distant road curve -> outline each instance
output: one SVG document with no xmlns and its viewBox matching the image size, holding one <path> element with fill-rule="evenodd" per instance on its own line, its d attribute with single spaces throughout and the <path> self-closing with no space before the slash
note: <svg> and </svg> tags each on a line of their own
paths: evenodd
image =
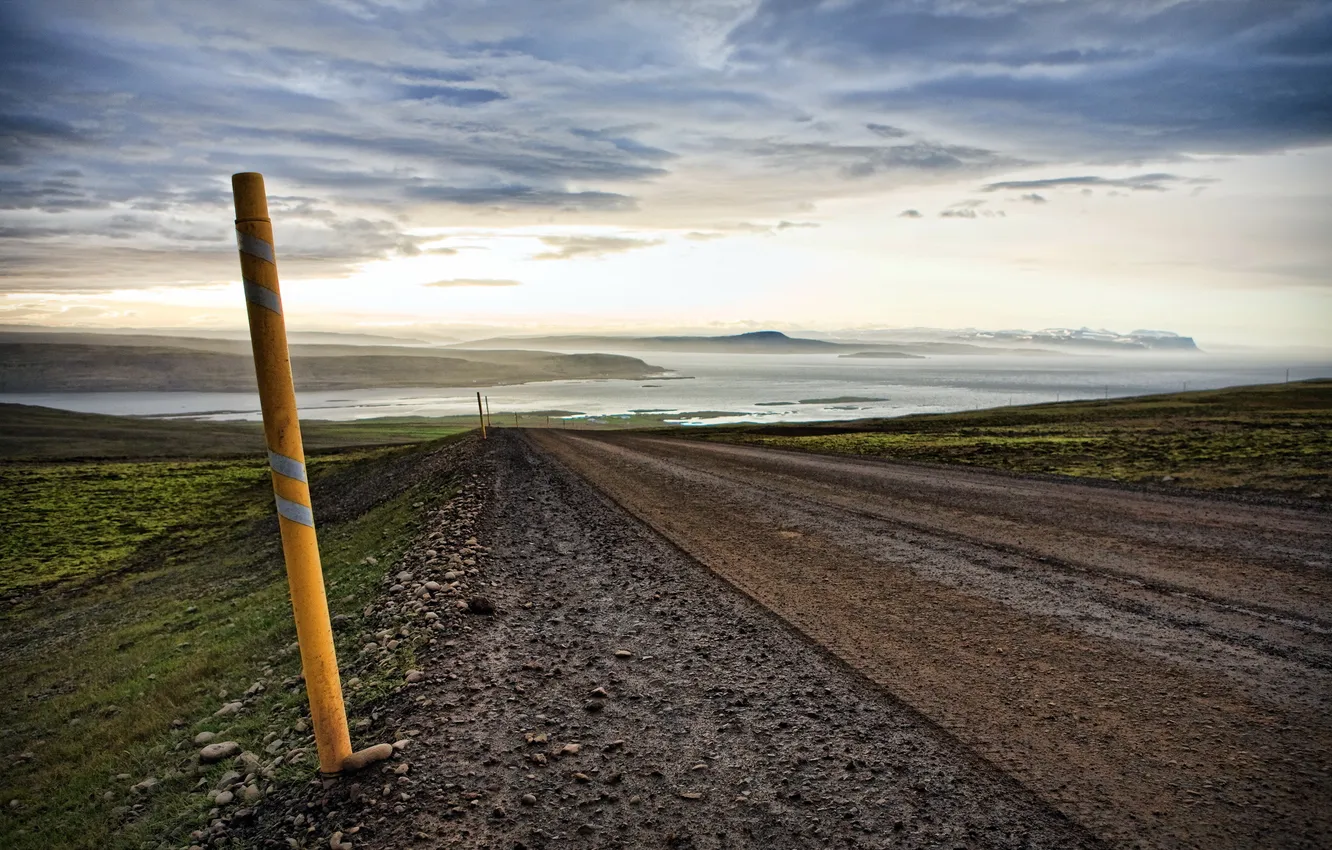
<svg viewBox="0 0 1332 850">
<path fill-rule="evenodd" d="M 923 712 L 1068 815 L 1116 845 L 1166 847 L 1326 847 L 1332 832 L 1332 528 L 1326 513 L 1010 476 L 965 468 L 943 469 L 662 438 L 531 430 L 528 438 L 683 549 L 871 679 Z"/>
</svg>

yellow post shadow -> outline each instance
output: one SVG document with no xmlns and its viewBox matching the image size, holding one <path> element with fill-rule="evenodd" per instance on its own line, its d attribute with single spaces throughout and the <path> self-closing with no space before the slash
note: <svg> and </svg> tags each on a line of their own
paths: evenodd
<svg viewBox="0 0 1332 850">
<path fill-rule="evenodd" d="M 262 174 L 241 172 L 232 177 L 236 216 L 235 223 L 268 455 L 300 651 L 321 770 L 327 776 L 342 772 L 344 761 L 352 753 L 313 518 L 277 274 L 273 235 Z"/>
<path fill-rule="evenodd" d="M 480 422 L 481 434 L 483 439 L 487 439 L 487 431 L 485 413 L 482 404 L 481 394 L 477 392 L 478 413 Z"/>
</svg>

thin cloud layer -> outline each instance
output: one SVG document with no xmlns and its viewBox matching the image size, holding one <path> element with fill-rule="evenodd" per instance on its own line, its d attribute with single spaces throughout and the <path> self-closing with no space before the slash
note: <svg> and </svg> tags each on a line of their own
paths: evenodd
<svg viewBox="0 0 1332 850">
<path fill-rule="evenodd" d="M 452 279 L 440 280 L 424 284 L 424 286 L 438 288 L 477 287 L 481 288 L 502 287 L 512 287 L 522 285 L 520 281 L 508 279 L 492 279 L 458 278 Z"/>
<path fill-rule="evenodd" d="M 646 248 L 662 244 L 662 240 L 604 236 L 549 236 L 541 238 L 541 242 L 555 250 L 538 253 L 532 258 L 538 260 L 566 260 L 584 257 L 596 257 Z"/>
</svg>

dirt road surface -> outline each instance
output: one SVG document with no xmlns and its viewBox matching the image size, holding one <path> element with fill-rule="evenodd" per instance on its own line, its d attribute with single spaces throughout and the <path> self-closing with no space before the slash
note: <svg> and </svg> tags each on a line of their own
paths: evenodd
<svg viewBox="0 0 1332 850">
<path fill-rule="evenodd" d="M 1004 475 L 960 468 L 934 468 L 657 438 L 536 431 L 508 437 L 517 469 L 554 457 L 713 572 L 927 718 L 1073 821 L 1114 845 L 1154 847 L 1327 847 L 1332 845 L 1332 527 L 1326 512 Z M 758 631 L 736 631 L 720 616 L 692 623 L 690 641 L 704 641 L 730 657 L 747 652 Z M 640 594 L 640 578 L 656 574 L 641 560 L 591 595 Z M 624 530 L 609 551 L 617 557 L 638 546 L 651 548 L 658 563 L 677 562 L 643 536 Z M 660 693 L 670 693 L 671 676 L 730 678 L 703 662 L 665 675 Z M 657 600 L 650 596 L 633 601 L 646 614 Z M 530 521 L 562 529 L 541 512 Z M 538 536 L 530 545 L 548 550 L 552 540 Z"/>
<path fill-rule="evenodd" d="M 494 605 L 494 616 L 468 616 L 418 655 L 423 677 L 379 704 L 362 735 L 381 740 L 409 739 L 411 744 L 385 766 L 322 789 L 317 782 L 302 787 L 297 799 L 266 802 L 251 841 L 281 849 L 293 835 L 324 847 L 335 829 L 356 848 L 453 847 L 480 848 L 809 848 L 1096 848 L 1103 844 L 932 723 L 790 628 L 613 504 L 515 431 L 498 431 L 464 470 L 468 486 L 455 504 L 476 523 L 460 529 L 447 509 L 421 534 L 435 555 L 462 546 L 468 557 L 468 594 L 483 594 Z M 420 582 L 444 570 L 418 551 L 405 564 Z M 394 586 L 398 614 L 410 610 L 411 587 Z"/>
</svg>

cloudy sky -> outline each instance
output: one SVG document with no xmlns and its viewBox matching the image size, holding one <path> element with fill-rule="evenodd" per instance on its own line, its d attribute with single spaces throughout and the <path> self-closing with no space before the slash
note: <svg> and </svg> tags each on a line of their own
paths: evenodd
<svg viewBox="0 0 1332 850">
<path fill-rule="evenodd" d="M 244 311 L 231 220 L 230 174 L 261 170 L 268 182 L 289 325 L 308 330 L 606 329 L 1094 326 L 1171 329 L 1214 342 L 1327 344 L 1332 302 L 1332 4 L 1319 0 L 416 0 L 216 3 L 181 0 L 12 0 L 0 5 L 0 322 L 103 327 L 243 327 Z"/>
</svg>

